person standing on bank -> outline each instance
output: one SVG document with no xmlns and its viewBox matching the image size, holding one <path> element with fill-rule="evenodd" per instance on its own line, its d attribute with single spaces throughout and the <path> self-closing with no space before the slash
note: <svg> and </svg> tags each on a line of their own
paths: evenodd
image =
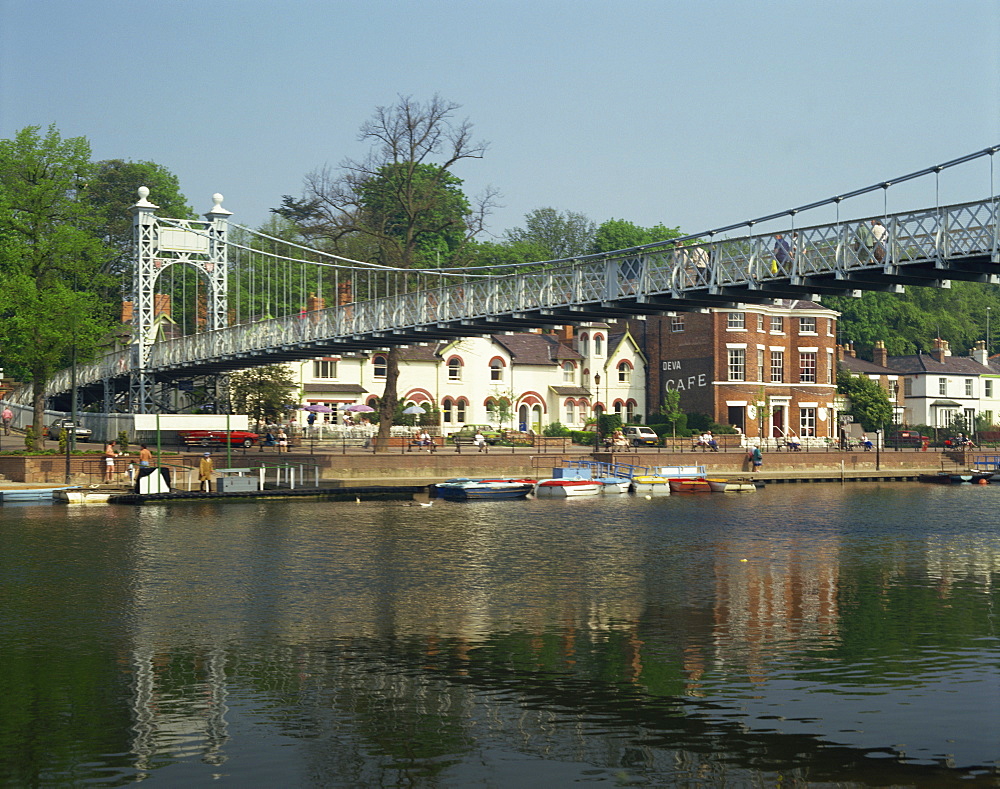
<svg viewBox="0 0 1000 789">
<path fill-rule="evenodd" d="M 4 435 L 10 435 L 10 429 L 13 419 L 13 413 L 9 407 L 5 407 L 0 418 L 2 421 Z"/>
<path fill-rule="evenodd" d="M 140 444 L 139 463 L 140 467 L 151 467 L 152 461 L 152 454 L 145 444 Z"/>
<path fill-rule="evenodd" d="M 199 463 L 199 489 L 211 492 L 211 479 L 214 472 L 214 465 L 210 453 L 205 452 Z"/>
<path fill-rule="evenodd" d="M 751 465 L 753 472 L 758 472 L 763 462 L 762 454 L 758 445 L 755 442 L 747 453 L 747 457 Z"/>
<path fill-rule="evenodd" d="M 104 451 L 105 465 L 103 483 L 112 483 L 115 467 L 115 459 L 117 455 L 114 442 L 108 441 L 105 445 Z"/>
</svg>

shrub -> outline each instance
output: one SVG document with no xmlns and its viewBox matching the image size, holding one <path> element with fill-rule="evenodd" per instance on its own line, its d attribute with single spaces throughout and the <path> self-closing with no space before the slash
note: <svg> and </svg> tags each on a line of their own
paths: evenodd
<svg viewBox="0 0 1000 789">
<path fill-rule="evenodd" d="M 572 432 L 559 421 L 551 422 L 543 428 L 542 435 L 548 437 L 565 437 L 570 435 Z"/>
</svg>

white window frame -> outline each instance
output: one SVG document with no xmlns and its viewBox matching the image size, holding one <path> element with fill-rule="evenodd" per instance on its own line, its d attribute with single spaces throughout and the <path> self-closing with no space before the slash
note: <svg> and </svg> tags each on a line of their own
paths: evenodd
<svg viewBox="0 0 1000 789">
<path fill-rule="evenodd" d="M 746 348 L 727 348 L 727 381 L 746 381 Z"/>
<path fill-rule="evenodd" d="M 727 312 L 727 330 L 742 331 L 746 330 L 746 316 L 745 312 L 739 311 Z"/>
</svg>

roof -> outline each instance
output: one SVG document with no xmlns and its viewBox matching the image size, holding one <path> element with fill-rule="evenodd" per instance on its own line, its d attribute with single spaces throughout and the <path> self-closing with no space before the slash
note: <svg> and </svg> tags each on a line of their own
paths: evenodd
<svg viewBox="0 0 1000 789">
<path fill-rule="evenodd" d="M 591 390 L 581 386 L 573 386 L 569 385 L 565 386 L 560 386 L 550 385 L 549 388 L 556 396 L 590 396 L 593 394 Z"/>
<path fill-rule="evenodd" d="M 563 360 L 582 360 L 583 358 L 578 352 L 561 342 L 558 336 L 551 334 L 541 334 L 526 332 L 511 334 L 497 334 L 492 336 L 493 341 L 504 347 L 510 353 L 512 360 L 519 364 L 551 365 Z"/>
<path fill-rule="evenodd" d="M 846 356 L 838 362 L 841 367 L 850 372 L 871 375 L 897 375 L 900 371 L 884 367 L 867 360 L 851 356 Z"/>
<path fill-rule="evenodd" d="M 929 374 L 948 375 L 971 375 L 975 376 L 992 374 L 996 371 L 968 357 L 960 356 L 945 356 L 943 362 L 939 362 L 928 354 L 919 353 L 912 356 L 889 357 L 888 362 L 894 369 L 900 373 L 911 375 Z"/>
<path fill-rule="evenodd" d="M 308 383 L 304 388 L 310 393 L 347 394 L 364 394 L 368 391 L 358 384 Z"/>
</svg>

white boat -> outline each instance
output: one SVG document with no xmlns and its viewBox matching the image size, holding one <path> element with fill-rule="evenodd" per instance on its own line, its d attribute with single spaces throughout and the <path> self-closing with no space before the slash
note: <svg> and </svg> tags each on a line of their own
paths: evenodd
<svg viewBox="0 0 1000 789">
<path fill-rule="evenodd" d="M 631 479 L 623 477 L 599 477 L 593 481 L 601 483 L 601 492 L 606 494 L 627 493 L 631 486 Z"/>
<path fill-rule="evenodd" d="M 757 489 L 757 484 L 752 480 L 744 478 L 734 478 L 730 479 L 718 478 L 707 478 L 707 482 L 712 492 L 755 492 Z"/>
<path fill-rule="evenodd" d="M 82 505 L 103 504 L 107 504 L 110 498 L 115 493 L 105 490 L 71 489 L 56 490 L 53 495 L 54 500 L 65 503 Z"/>
<path fill-rule="evenodd" d="M 670 495 L 669 477 L 662 476 L 655 474 L 649 475 L 637 475 L 632 478 L 632 485 L 636 494 L 662 495 Z"/>
<path fill-rule="evenodd" d="M 36 487 L 7 488 L 0 490 L 0 501 L 6 502 L 25 501 L 36 501 L 53 500 L 55 492 L 59 491 L 76 489 L 79 486 L 67 486 L 51 487 L 40 486 Z"/>
<path fill-rule="evenodd" d="M 601 492 L 602 484 L 596 480 L 573 478 L 555 478 L 538 481 L 535 494 L 540 498 L 549 497 L 572 497 L 596 495 Z"/>
</svg>

